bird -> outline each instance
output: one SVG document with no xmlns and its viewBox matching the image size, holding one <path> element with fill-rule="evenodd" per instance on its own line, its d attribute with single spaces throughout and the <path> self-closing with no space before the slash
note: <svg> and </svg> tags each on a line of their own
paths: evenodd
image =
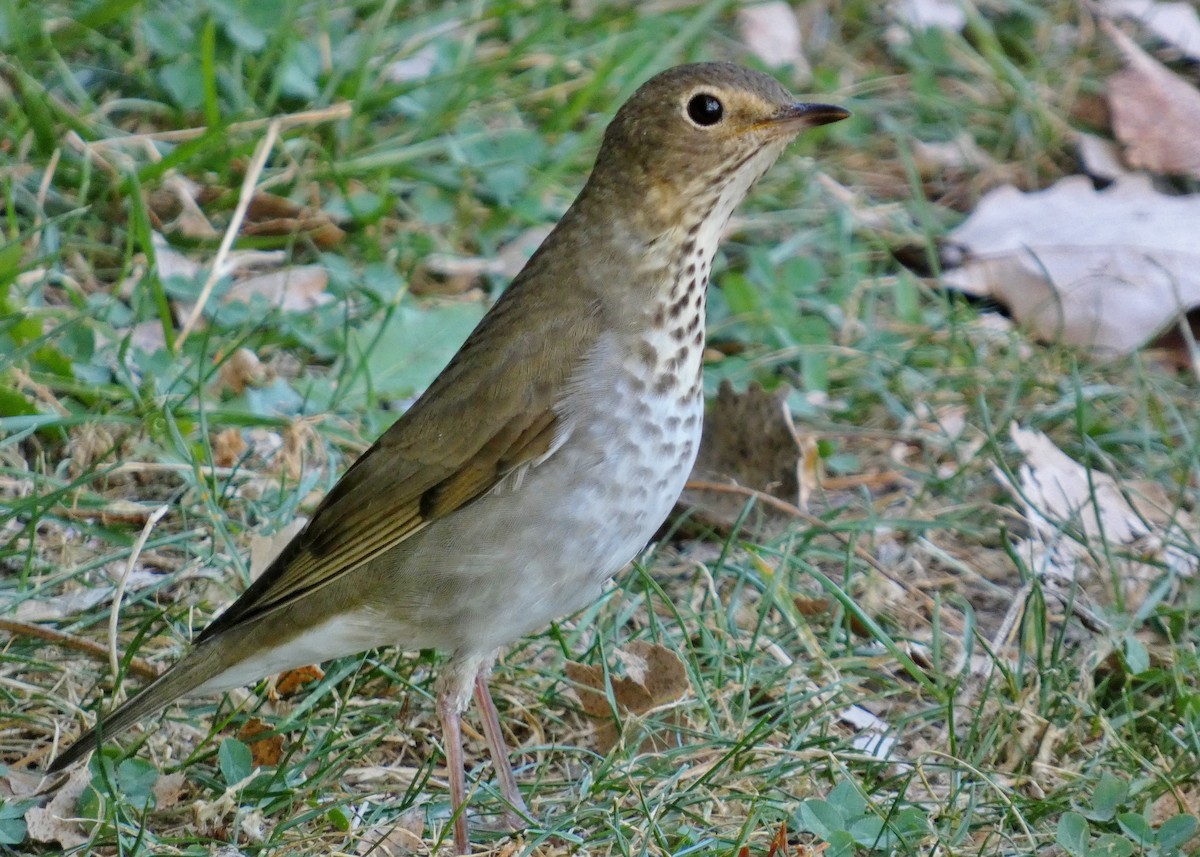
<svg viewBox="0 0 1200 857">
<path fill-rule="evenodd" d="M 450 789 L 454 846 L 458 854 L 470 854 L 461 718 L 474 696 L 510 824 L 517 829 L 532 817 L 521 795 L 487 680 L 501 647 L 595 601 L 607 581 L 635 558 L 668 516 L 692 468 L 699 446 L 704 409 L 702 374 L 707 286 L 718 243 L 736 206 L 800 131 L 849 117 L 838 105 L 799 102 L 772 77 L 733 63 L 710 62 L 675 66 L 647 80 L 617 111 L 604 134 L 590 177 L 556 226 L 426 391 L 337 481 L 303 528 L 259 577 L 202 631 L 181 659 L 67 747 L 48 769 L 58 773 L 116 734 L 179 698 L 233 689 L 286 670 L 387 645 L 409 650 L 434 649 L 447 655 L 434 686 Z"/>
</svg>

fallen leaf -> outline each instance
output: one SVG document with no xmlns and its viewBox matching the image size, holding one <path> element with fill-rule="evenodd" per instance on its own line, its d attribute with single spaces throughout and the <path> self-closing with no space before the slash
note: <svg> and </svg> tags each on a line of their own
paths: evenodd
<svg viewBox="0 0 1200 857">
<path fill-rule="evenodd" d="M 938 478 L 949 479 L 965 464 L 972 461 L 988 441 L 987 434 L 973 429 L 967 422 L 967 406 L 960 404 L 941 405 L 934 408 L 925 403 L 918 403 L 913 412 L 904 422 L 905 439 L 894 444 L 890 452 L 890 459 L 898 465 L 904 466 L 913 455 L 920 451 L 926 461 L 936 461 Z"/>
<path fill-rule="evenodd" d="M 1200 61 L 1200 18 L 1194 5 L 1184 2 L 1159 2 L 1155 0 L 1104 0 L 1100 8 L 1103 13 L 1113 18 L 1122 17 L 1136 20 L 1148 29 L 1156 36 L 1191 60 Z"/>
<path fill-rule="evenodd" d="M 158 221 L 164 231 L 181 234 L 191 239 L 210 239 L 217 236 L 218 232 L 207 219 L 197 201 L 201 193 L 201 187 L 190 179 L 177 173 L 172 173 L 165 178 L 162 186 L 149 194 L 148 200 L 151 213 Z"/>
<path fill-rule="evenodd" d="M 1125 147 L 1125 161 L 1132 166 L 1161 174 L 1200 177 L 1200 147 L 1195 143 L 1200 137 L 1200 91 L 1145 53 L 1128 37 L 1108 21 L 1101 21 L 1102 28 L 1119 48 L 1127 67 L 1108 79 L 1107 92 L 1115 135 Z"/>
<path fill-rule="evenodd" d="M 741 517 L 751 494 L 739 488 L 771 495 L 791 506 L 803 507 L 818 482 L 819 457 L 815 439 L 798 435 L 787 402 L 790 389 L 784 386 L 769 394 L 755 383 L 744 393 L 736 393 L 730 383 L 724 382 L 705 421 L 698 458 L 679 502 L 681 507 L 692 509 L 704 524 L 729 531 Z M 777 531 L 795 521 L 792 516 L 759 500 L 742 524 L 751 532 L 762 535 Z"/>
<path fill-rule="evenodd" d="M 1184 371 L 1190 368 L 1200 367 L 1200 349 L 1197 345 L 1197 341 L 1200 337 L 1200 308 L 1192 308 L 1180 321 L 1157 336 L 1147 345 L 1147 353 L 1151 356 L 1177 371 Z"/>
<path fill-rule="evenodd" d="M 323 212 L 307 216 L 280 218 L 244 223 L 240 231 L 241 236 L 303 236 L 319 249 L 328 250 L 338 245 L 344 240 L 346 233 Z"/>
<path fill-rule="evenodd" d="M 1129 173 L 1122 162 L 1120 150 L 1114 142 L 1091 134 L 1079 132 L 1076 136 L 1076 147 L 1082 167 L 1088 175 L 1110 181 L 1121 177 Z"/>
<path fill-rule="evenodd" d="M 1003 474 L 996 472 L 1000 481 L 1013 495 L 1030 527 L 1030 535 L 1018 543 L 1018 553 L 1026 558 L 1030 568 L 1044 578 L 1073 582 L 1092 573 L 1092 555 L 1106 557 L 1115 573 L 1133 587 L 1160 576 L 1164 567 L 1184 576 L 1194 575 L 1200 562 L 1194 551 L 1195 526 L 1186 512 L 1168 498 L 1156 482 L 1117 483 L 1110 475 L 1084 467 L 1061 451 L 1046 435 L 1012 424 L 1009 433 L 1024 458 L 1017 469 L 1017 485 L 1013 485 Z M 1108 548 L 1122 548 L 1123 557 Z"/>
<path fill-rule="evenodd" d="M 281 697 L 285 697 L 294 694 L 311 682 L 319 680 L 324 677 L 325 673 L 318 665 L 310 665 L 287 671 L 281 674 L 274 684 L 275 693 Z"/>
<path fill-rule="evenodd" d="M 740 39 L 751 53 L 770 68 L 792 67 L 798 82 L 805 81 L 811 77 L 811 69 L 803 51 L 803 39 L 799 23 L 792 5 L 781 0 L 745 5 L 737 10 L 736 19 Z"/>
<path fill-rule="evenodd" d="M 821 597 L 815 598 L 801 595 L 793 596 L 793 603 L 799 614 L 808 618 L 813 618 L 821 616 L 828 616 L 832 611 L 832 603 L 830 599 Z"/>
<path fill-rule="evenodd" d="M 129 331 L 129 340 L 132 347 L 148 354 L 154 354 L 166 348 L 166 341 L 162 322 L 158 320 L 151 320 L 135 324 Z"/>
<path fill-rule="evenodd" d="M 269 766 L 273 767 L 279 764 L 283 754 L 283 736 L 279 734 L 263 734 L 271 732 L 271 728 L 259 718 L 251 718 L 238 731 L 237 738 L 248 745 L 252 756 L 253 767 Z"/>
<path fill-rule="evenodd" d="M 76 848 L 89 840 L 78 820 L 78 801 L 90 782 L 91 774 L 87 765 L 75 767 L 45 807 L 31 807 L 25 814 L 27 834 L 32 841 L 42 843 L 57 843 L 65 849 Z"/>
<path fill-rule="evenodd" d="M 232 467 L 240 461 L 248 448 L 240 429 L 231 427 L 221 431 L 212 438 L 213 463 L 219 467 Z"/>
<path fill-rule="evenodd" d="M 320 249 L 330 249 L 344 239 L 345 233 L 327 212 L 266 191 L 256 190 L 248 203 L 238 234 L 248 236 L 283 236 L 302 235 Z M 225 187 L 208 185 L 198 190 L 197 197 L 200 204 L 218 208 L 233 208 L 236 204 L 237 192 Z"/>
<path fill-rule="evenodd" d="M 186 788 L 186 778 L 183 772 L 160 775 L 156 780 L 152 788 L 152 792 L 155 798 L 155 807 L 160 810 L 172 807 L 179 803 Z"/>
<path fill-rule="evenodd" d="M 186 279 L 195 279 L 203 267 L 199 262 L 194 261 L 173 247 L 164 236 L 157 232 L 153 232 L 151 237 L 157 271 L 159 278 L 164 280 L 174 277 L 180 277 Z"/>
<path fill-rule="evenodd" d="M 770 845 L 767 857 L 788 857 L 788 840 L 786 819 L 780 825 L 773 836 Z"/>
<path fill-rule="evenodd" d="M 622 719 L 643 714 L 654 708 L 683 698 L 691 688 L 686 667 L 677 653 L 665 647 L 644 641 L 636 641 L 616 650 L 615 655 L 625 668 L 626 677 L 611 676 L 613 700 Z M 568 661 L 565 666 L 567 676 L 575 685 L 584 713 L 595 720 L 595 745 L 598 752 L 606 753 L 616 745 L 618 738 L 618 724 L 614 722 L 606 691 L 604 667 Z"/>
<path fill-rule="evenodd" d="M 424 816 L 424 808 L 415 808 L 384 824 L 379 824 L 360 833 L 355 853 L 364 857 L 394 857 L 416 853 L 423 850 Z"/>
<path fill-rule="evenodd" d="M 432 73 L 438 58 L 438 52 L 436 44 L 431 43 L 425 45 L 414 53 L 401 59 L 388 63 L 383 70 L 384 76 L 390 81 L 397 83 L 405 83 L 424 80 Z"/>
<path fill-rule="evenodd" d="M 946 270 L 942 283 L 971 295 L 994 298 L 1043 341 L 1061 341 L 1115 357 L 1135 350 L 1200 305 L 1200 245 L 1196 240 L 1196 224 L 1200 222 L 1200 195 L 1169 196 L 1156 192 L 1147 176 L 1131 175 L 1098 192 L 1086 177 L 1067 177 L 1046 190 L 1025 194 L 1010 185 L 988 193 L 971 216 L 948 236 L 948 244 L 960 254 L 957 259 L 947 255 Z"/>
<path fill-rule="evenodd" d="M 24 622 L 41 622 L 73 617 L 111 599 L 116 586 L 106 583 L 101 585 L 73 590 L 64 594 L 45 599 L 30 599 L 20 602 L 12 613 L 14 618 Z M 129 574 L 125 582 L 126 598 L 144 588 L 163 582 L 163 574 L 153 571 L 137 569 Z"/>
<path fill-rule="evenodd" d="M 959 33 L 966 26 L 967 16 L 963 6 L 963 0 L 892 0 L 887 7 L 890 15 L 896 23 L 888 27 L 885 33 L 885 39 L 890 45 L 906 44 L 911 40 L 911 32 L 933 29 Z"/>
<path fill-rule="evenodd" d="M 249 387 L 262 387 L 269 381 L 269 373 L 256 354 L 249 348 L 242 347 L 237 349 L 226 359 L 222 361 L 218 370 L 218 379 L 216 393 L 228 388 L 234 395 L 241 395 Z"/>
<path fill-rule="evenodd" d="M 967 170 L 974 171 L 998 169 L 999 165 L 993 158 L 976 143 L 974 138 L 969 132 L 963 131 L 952 140 L 937 142 L 928 142 L 917 140 L 913 142 L 913 154 L 916 165 L 923 176 L 935 175 L 946 170 Z"/>
<path fill-rule="evenodd" d="M 889 761 L 897 740 L 889 734 L 893 731 L 886 722 L 860 705 L 854 705 L 840 711 L 838 715 L 839 720 L 853 728 L 856 732 L 850 743 L 857 749 L 882 761 Z"/>
<path fill-rule="evenodd" d="M 150 504 L 119 498 L 103 501 L 103 505 L 95 506 L 88 505 L 54 506 L 54 513 L 69 518 L 85 520 L 99 520 L 106 525 L 118 524 L 143 525 L 161 504 L 154 503 Z"/>
<path fill-rule="evenodd" d="M 254 296 L 260 296 L 284 312 L 305 312 L 332 301 L 334 297 L 324 291 L 329 281 L 328 271 L 317 265 L 306 265 L 287 268 L 262 274 L 239 281 L 230 287 L 223 299 L 225 303 L 240 302 L 249 303 Z"/>
</svg>

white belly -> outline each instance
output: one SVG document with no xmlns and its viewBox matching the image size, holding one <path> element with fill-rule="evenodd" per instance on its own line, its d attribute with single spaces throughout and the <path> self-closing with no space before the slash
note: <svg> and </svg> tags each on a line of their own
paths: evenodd
<svg viewBox="0 0 1200 857">
<path fill-rule="evenodd" d="M 563 442 L 548 458 L 472 504 L 434 523 L 413 540 L 412 549 L 378 561 L 397 585 L 390 590 L 412 600 L 406 631 L 421 628 L 420 640 L 400 641 L 403 645 L 488 652 L 584 606 L 598 596 L 602 584 L 634 558 L 666 518 L 682 490 L 696 457 L 703 416 L 703 397 L 699 382 L 699 348 L 690 362 L 672 373 L 683 382 L 654 389 L 665 368 L 644 368 L 638 355 L 608 340 L 589 357 L 588 376 L 603 381 L 574 387 L 562 405 Z"/>
<path fill-rule="evenodd" d="M 287 641 L 231 667 L 198 690 L 205 692 L 241 685 L 269 674 L 391 643 L 406 649 L 434 648 L 464 656 L 485 656 L 502 646 L 588 604 L 597 597 L 604 582 L 635 557 L 670 513 L 691 470 L 699 443 L 703 411 L 698 350 L 685 367 L 646 366 L 645 358 L 608 341 L 592 355 L 589 369 L 600 382 L 573 387 L 560 409 L 561 443 L 546 459 L 467 506 L 429 525 L 394 549 L 350 573 L 349 584 L 364 595 L 365 604 L 352 612 L 338 613 Z M 664 372 L 680 381 L 668 384 Z"/>
</svg>

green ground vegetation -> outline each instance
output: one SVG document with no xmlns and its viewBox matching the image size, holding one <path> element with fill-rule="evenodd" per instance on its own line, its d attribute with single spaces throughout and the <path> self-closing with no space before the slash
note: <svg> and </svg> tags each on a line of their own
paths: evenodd
<svg viewBox="0 0 1200 857">
<path fill-rule="evenodd" d="M 594 607 L 510 648 L 493 681 L 535 824 L 517 837 L 487 827 L 499 804 L 481 736 L 467 734 L 476 841 L 503 855 L 764 855 L 785 824 L 788 854 L 1183 854 L 1193 847 L 1200 802 L 1200 588 L 1177 568 L 1118 545 L 1084 550 L 1079 581 L 1048 581 L 1020 546 L 1030 527 L 1012 491 L 1020 460 L 1010 424 L 1044 432 L 1076 460 L 1125 484 L 1155 485 L 1181 515 L 1195 508 L 1200 470 L 1195 378 L 1138 355 L 1113 362 L 1030 340 L 938 288 L 939 242 L 990 187 L 1007 181 L 1032 190 L 1078 170 L 1071 130 L 1103 130 L 1102 83 L 1120 62 L 1081 3 L 973 3 L 967 29 L 890 38 L 887 4 L 854 0 L 799 3 L 812 77 L 792 88 L 853 109 L 854 118 L 800 139 L 752 193 L 715 265 L 707 384 L 787 386 L 800 433 L 815 440 L 822 481 L 793 525 L 766 536 L 679 519 Z M 112 701 L 114 678 L 137 685 L 141 660 L 164 665 L 249 580 L 251 541 L 302 515 L 426 384 L 505 284 L 507 269 L 581 188 L 607 118 L 644 78 L 676 62 L 728 58 L 755 65 L 738 36 L 735 3 L 221 1 L 145 3 L 51 1 L 0 7 L 0 505 L 0 615 L 64 634 L 56 643 L 16 631 L 0 636 L 0 773 L 14 782 Z M 333 663 L 300 693 L 249 692 L 173 706 L 92 759 L 67 843 L 32 841 L 24 796 L 0 797 L 0 852 L 204 856 L 223 844 L 246 854 L 391 854 L 447 841 L 448 797 L 431 696 L 437 656 L 386 649 Z M 614 748 L 598 751 L 564 661 L 625 670 L 616 650 L 636 640 L 660 643 L 681 655 L 691 689 L 683 698 L 622 721 Z M 266 297 L 227 299 L 248 270 L 318 272 L 292 309 Z M 914 146 L 968 137 L 992 164 L 924 170 Z M 250 174 L 260 190 L 230 255 L 219 246 Z M 278 117 L 277 138 L 260 170 L 254 157 Z M 242 267 L 208 282 L 217 257 Z M 878 718 L 878 733 L 851 722 L 866 711 Z"/>
</svg>

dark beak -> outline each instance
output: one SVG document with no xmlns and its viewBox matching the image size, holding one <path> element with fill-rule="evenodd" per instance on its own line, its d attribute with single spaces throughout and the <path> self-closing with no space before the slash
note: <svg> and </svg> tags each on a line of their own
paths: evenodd
<svg viewBox="0 0 1200 857">
<path fill-rule="evenodd" d="M 838 106 L 816 103 L 797 103 L 786 108 L 772 118 L 771 123 L 800 128 L 806 128 L 829 124 L 840 121 L 847 118 L 851 115 L 850 111 Z"/>
</svg>

